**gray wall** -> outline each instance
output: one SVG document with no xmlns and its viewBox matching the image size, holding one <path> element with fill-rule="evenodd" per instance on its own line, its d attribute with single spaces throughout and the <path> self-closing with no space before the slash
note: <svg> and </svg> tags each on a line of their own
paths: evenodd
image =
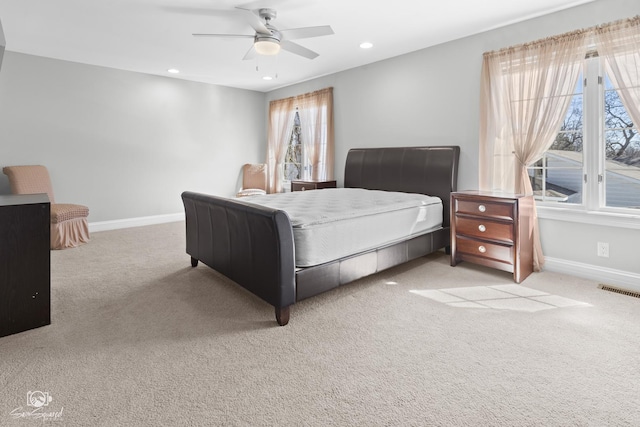
<svg viewBox="0 0 640 427">
<path fill-rule="evenodd" d="M 180 195 L 185 189 L 229 196 L 235 192 L 242 163 L 263 161 L 266 151 L 264 93 L 198 83 L 26 55 L 7 51 L 0 71 L 0 165 L 42 164 L 48 167 L 53 183 L 56 201 L 85 204 L 90 208 L 89 223 L 179 213 L 183 212 Z M 9 193 L 8 178 L 0 173 L 0 193 Z"/>
<path fill-rule="evenodd" d="M 473 189 L 478 187 L 478 151 L 480 74 L 483 52 L 489 51 L 615 20 L 640 15 L 640 0 L 601 0 L 592 3 L 376 63 L 327 76 L 270 92 L 266 95 L 268 101 L 311 91 L 330 86 L 334 86 L 336 157 L 336 178 L 342 183 L 347 150 L 353 147 L 451 144 L 461 146 L 461 164 L 459 178 L 459 189 Z M 543 247 L 549 265 L 573 264 L 576 269 L 592 266 L 632 273 L 631 281 L 640 278 L 640 265 L 637 261 L 637 248 L 640 241 L 640 219 L 636 228 L 607 227 L 544 219 L 540 221 Z M 607 259 L 596 257 L 596 245 L 598 241 L 610 242 L 611 257 Z"/>
</svg>

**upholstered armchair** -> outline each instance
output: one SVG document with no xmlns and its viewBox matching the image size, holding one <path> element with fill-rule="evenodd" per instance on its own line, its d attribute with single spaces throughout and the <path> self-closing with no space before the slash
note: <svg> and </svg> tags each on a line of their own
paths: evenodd
<svg viewBox="0 0 640 427">
<path fill-rule="evenodd" d="M 9 166 L 3 168 L 3 173 L 8 176 L 11 190 L 13 194 L 28 194 L 47 193 L 51 204 L 51 249 L 64 249 L 78 246 L 89 241 L 89 234 L 87 218 L 89 213 L 88 207 L 75 204 L 65 204 L 55 203 L 52 185 L 48 171 L 44 166 L 35 165 L 31 166 Z"/>
<path fill-rule="evenodd" d="M 266 194 L 267 182 L 267 164 L 245 164 L 243 167 L 243 181 L 242 188 L 236 195 L 236 197 L 242 197 L 246 196 Z"/>
</svg>

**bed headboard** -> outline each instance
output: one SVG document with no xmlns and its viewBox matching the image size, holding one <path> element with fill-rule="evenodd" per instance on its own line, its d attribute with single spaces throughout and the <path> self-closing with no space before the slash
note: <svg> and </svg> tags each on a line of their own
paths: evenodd
<svg viewBox="0 0 640 427">
<path fill-rule="evenodd" d="M 443 226 L 449 227 L 450 193 L 457 190 L 457 177 L 460 148 L 456 146 L 432 146 L 430 147 L 405 147 L 365 148 L 351 149 L 348 153 L 345 166 L 345 174 L 344 187 L 350 187 L 425 194 L 441 198 L 443 203 Z"/>
</svg>

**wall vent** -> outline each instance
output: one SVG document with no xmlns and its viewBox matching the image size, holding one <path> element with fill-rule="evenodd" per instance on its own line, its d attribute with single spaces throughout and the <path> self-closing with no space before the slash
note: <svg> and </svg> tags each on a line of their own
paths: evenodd
<svg viewBox="0 0 640 427">
<path fill-rule="evenodd" d="M 601 284 L 597 287 L 606 291 L 618 293 L 629 296 L 640 298 L 640 292 L 636 291 L 633 291 L 608 285 Z"/>
</svg>

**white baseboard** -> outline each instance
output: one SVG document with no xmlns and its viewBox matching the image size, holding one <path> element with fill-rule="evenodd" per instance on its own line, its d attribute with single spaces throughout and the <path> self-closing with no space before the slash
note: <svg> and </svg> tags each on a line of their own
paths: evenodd
<svg viewBox="0 0 640 427">
<path fill-rule="evenodd" d="M 112 230 L 135 227 L 165 223 L 171 222 L 184 221 L 185 217 L 185 213 L 177 213 L 175 214 L 169 214 L 153 216 L 133 218 L 117 220 L 97 222 L 91 222 L 88 224 L 90 233 L 95 232 Z"/>
<path fill-rule="evenodd" d="M 545 257 L 545 262 L 544 269 L 549 271 L 567 274 L 584 278 L 598 281 L 604 284 L 623 286 L 627 289 L 635 291 L 640 291 L 640 274 L 582 263 L 555 258 Z"/>
</svg>

